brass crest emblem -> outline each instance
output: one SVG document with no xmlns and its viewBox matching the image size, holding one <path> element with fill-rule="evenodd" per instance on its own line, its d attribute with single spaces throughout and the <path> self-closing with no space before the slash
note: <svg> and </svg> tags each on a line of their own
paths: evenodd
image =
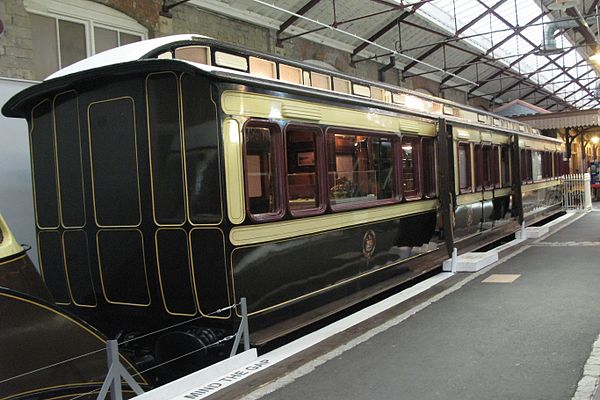
<svg viewBox="0 0 600 400">
<path fill-rule="evenodd" d="M 375 251 L 376 245 L 376 235 L 374 231 L 372 230 L 368 230 L 365 234 L 363 238 L 363 255 L 368 258 L 372 257 Z"/>
</svg>

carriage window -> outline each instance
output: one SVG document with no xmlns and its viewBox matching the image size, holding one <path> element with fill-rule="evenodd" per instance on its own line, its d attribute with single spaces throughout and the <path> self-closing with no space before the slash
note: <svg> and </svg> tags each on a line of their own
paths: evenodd
<svg viewBox="0 0 600 400">
<path fill-rule="evenodd" d="M 311 86 L 314 87 L 322 89 L 331 90 L 331 78 L 327 75 L 314 72 L 310 72 L 311 82 Z"/>
<path fill-rule="evenodd" d="M 210 93 L 210 86 L 207 81 L 184 73 L 181 79 L 184 137 L 185 159 L 189 219 L 194 224 L 211 224 L 218 223 L 222 218 L 220 173 L 218 143 L 218 128 L 216 122 L 216 110 L 213 102 L 205 96 L 198 96 L 197 93 Z"/>
<path fill-rule="evenodd" d="M 302 84 L 302 69 L 283 64 L 279 64 L 279 79 L 286 82 L 297 84 Z"/>
<path fill-rule="evenodd" d="M 150 144 L 152 187 L 154 214 L 158 224 L 181 224 L 185 221 L 184 206 L 184 190 L 180 123 L 178 83 L 177 76 L 171 73 L 161 73 L 148 76 L 146 86 L 147 92 Z"/>
<path fill-rule="evenodd" d="M 540 153 L 541 155 L 541 178 L 544 179 L 547 177 L 547 151 L 546 153 L 545 151 Z"/>
<path fill-rule="evenodd" d="M 475 191 L 481 191 L 483 187 L 484 175 L 484 163 L 482 155 L 483 150 L 481 144 L 474 144 L 474 161 L 475 183 Z"/>
<path fill-rule="evenodd" d="M 174 50 L 175 58 L 202 64 L 210 65 L 210 51 L 209 47 L 203 46 L 187 46 L 178 48 Z"/>
<path fill-rule="evenodd" d="M 549 152 L 544 152 L 543 155 L 543 178 L 547 179 L 552 177 L 553 175 L 552 170 L 553 156 L 552 158 L 553 153 Z"/>
<path fill-rule="evenodd" d="M 69 227 L 82 227 L 85 223 L 85 216 L 83 186 L 83 177 L 78 112 L 77 96 L 75 92 L 69 92 L 56 97 L 54 103 L 57 154 L 60 188 L 60 196 L 63 225 Z"/>
<path fill-rule="evenodd" d="M 279 181 L 279 174 L 277 170 L 279 156 L 276 151 L 279 147 L 280 133 L 279 127 L 275 124 L 258 122 L 250 123 L 246 127 L 244 131 L 246 174 L 246 192 L 248 200 L 248 211 L 255 220 L 273 219 L 282 216 L 281 198 Z"/>
<path fill-rule="evenodd" d="M 426 197 L 431 198 L 436 196 L 436 184 L 435 167 L 436 163 L 435 152 L 435 146 L 433 138 L 423 138 L 422 141 L 423 165 L 423 193 Z"/>
<path fill-rule="evenodd" d="M 95 212 L 97 223 L 101 226 L 130 226 L 139 225 L 141 218 L 138 179 L 137 152 L 134 105 L 132 98 L 125 97 L 91 104 L 88 110 L 90 143 Z"/>
<path fill-rule="evenodd" d="M 38 226 L 46 228 L 58 227 L 59 223 L 57 184 L 54 144 L 54 139 L 52 123 L 52 113 L 51 104 L 48 100 L 32 109 L 32 119 L 30 133 L 30 139 L 32 155 L 33 178 L 35 198 L 35 207 Z"/>
<path fill-rule="evenodd" d="M 501 148 L 501 186 L 506 187 L 511 185 L 510 173 L 510 147 L 507 145 L 503 145 Z"/>
<path fill-rule="evenodd" d="M 351 84 L 349 80 L 342 79 L 335 77 L 333 77 L 333 87 L 334 91 L 344 93 L 350 94 L 351 92 Z"/>
<path fill-rule="evenodd" d="M 532 174 L 531 176 L 535 182 L 542 179 L 542 171 L 543 167 L 542 160 L 542 152 L 537 151 L 533 151 L 532 153 L 531 151 L 531 168 Z"/>
<path fill-rule="evenodd" d="M 562 175 L 562 154 L 560 153 L 555 153 L 554 156 L 554 176 L 557 177 Z"/>
<path fill-rule="evenodd" d="M 321 201 L 319 194 L 318 163 L 318 156 L 317 139 L 320 132 L 316 129 L 307 127 L 297 126 L 287 126 L 286 133 L 287 171 L 288 199 L 288 205 L 292 215 L 296 215 L 298 211 L 305 210 L 310 210 L 320 212 L 319 208 Z"/>
<path fill-rule="evenodd" d="M 490 174 L 491 180 L 491 186 L 498 188 L 500 187 L 500 174 L 499 169 L 500 163 L 499 165 L 500 153 L 500 146 L 494 145 L 493 147 L 492 145 L 491 160 Z"/>
<path fill-rule="evenodd" d="M 417 137 L 403 136 L 401 145 L 402 153 L 402 185 L 404 198 L 407 198 L 419 196 L 420 192 L 420 187 L 419 160 L 421 145 L 421 140 Z"/>
<path fill-rule="evenodd" d="M 459 187 L 461 193 L 470 192 L 472 184 L 471 183 L 471 164 L 470 143 L 458 143 L 458 158 L 459 180 Z"/>
<path fill-rule="evenodd" d="M 262 59 L 255 57 L 249 57 L 250 65 L 250 73 L 254 75 L 275 79 L 277 78 L 277 71 L 275 62 L 270 61 Z"/>
<path fill-rule="evenodd" d="M 328 172 L 329 197 L 331 205 L 353 207 L 379 200 L 392 199 L 394 186 L 392 141 L 388 138 L 353 134 L 340 134 L 328 134 L 328 151 L 330 152 Z"/>
<path fill-rule="evenodd" d="M 495 155 L 496 148 L 488 145 L 483 145 L 481 149 L 482 184 L 485 189 L 489 189 L 494 186 L 495 178 L 497 174 L 494 173 L 494 169 L 497 169 L 497 155 Z"/>
<path fill-rule="evenodd" d="M 531 182 L 533 177 L 532 170 L 532 154 L 531 150 L 521 150 L 521 180 L 524 182 Z"/>
</svg>

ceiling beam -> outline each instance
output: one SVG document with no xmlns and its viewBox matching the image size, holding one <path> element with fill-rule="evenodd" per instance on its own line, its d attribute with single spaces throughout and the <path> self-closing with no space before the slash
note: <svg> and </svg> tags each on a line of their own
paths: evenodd
<svg viewBox="0 0 600 400">
<path fill-rule="evenodd" d="M 562 71 L 562 73 L 572 80 L 575 83 L 583 90 L 587 92 L 591 97 L 596 97 L 588 88 L 583 85 L 574 77 L 562 66 L 555 61 L 557 60 L 547 57 L 554 65 Z M 524 36 L 522 32 L 518 32 L 519 36 L 532 46 L 536 51 L 542 51 L 541 45 L 534 43 L 525 35 Z M 490 9 L 490 12 L 508 26 L 511 26 L 511 23 L 506 20 L 505 18 L 500 15 L 494 10 Z M 476 0 L 481 4 L 485 6 L 481 0 Z"/>
<path fill-rule="evenodd" d="M 297 21 L 300 17 L 306 13 L 320 2 L 320 0 L 311 0 L 307 3 L 296 12 L 297 15 L 292 16 L 282 23 L 277 32 L 278 37 L 290 26 Z"/>
<path fill-rule="evenodd" d="M 530 79 L 531 77 L 552 64 L 550 59 L 548 62 L 533 72 L 531 72 L 521 76 L 518 81 L 506 88 L 505 88 L 494 96 L 499 97 L 503 95 L 511 90 L 518 85 L 522 84 L 526 80 Z M 531 94 L 539 88 L 543 88 L 544 85 L 550 83 L 562 75 L 556 75 L 556 76 L 547 81 L 542 84 L 536 84 L 537 88 L 522 97 L 526 97 Z M 575 46 L 566 52 L 560 55 L 556 56 L 556 59 L 569 52 L 575 49 Z M 580 64 L 581 62 L 573 66 L 568 68 L 572 68 Z"/>
<path fill-rule="evenodd" d="M 558 95 L 559 92 L 574 83 L 571 81 L 569 82 L 559 88 L 554 90 L 552 93 L 545 96 L 540 100 L 535 103 L 535 105 L 537 105 L 548 98 L 553 96 L 554 95 Z M 590 69 L 588 71 L 577 77 L 578 80 L 587 75 L 593 71 L 594 70 Z M 557 75 L 551 80 L 553 80 L 559 77 L 561 75 Z M 575 65 L 571 67 L 568 69 L 576 68 L 577 65 Z M 569 97 L 565 97 L 564 100 L 565 100 Z"/>
<path fill-rule="evenodd" d="M 513 38 L 518 34 L 524 29 L 538 20 L 550 13 L 548 11 L 537 16 L 525 24 L 524 26 L 514 27 L 511 34 L 495 44 L 489 49 L 485 53 L 485 55 L 488 55 L 501 46 Z M 464 66 L 460 68 L 456 71 L 454 71 L 455 74 L 459 74 L 468 68 L 471 64 L 480 60 L 482 58 L 479 56 L 474 58 L 470 61 Z M 441 82 L 442 84 L 451 79 L 453 77 L 450 76 L 443 78 Z"/>
<path fill-rule="evenodd" d="M 491 12 L 503 4 L 507 0 L 500 0 L 490 7 L 486 7 L 486 11 L 482 13 L 465 25 L 458 30 L 456 32 L 454 36 L 457 37 L 463 33 Z M 415 60 L 406 65 L 402 71 L 403 74 L 407 72 L 412 68 L 417 65 L 419 61 L 422 61 L 440 49 L 445 44 L 437 44 L 425 52 L 421 55 Z"/>
<path fill-rule="evenodd" d="M 368 42 L 364 42 L 355 48 L 352 53 L 352 57 L 356 56 L 356 55 L 369 46 L 369 42 L 373 42 L 375 41 L 395 27 L 402 21 L 408 17 L 413 14 L 423 5 L 427 3 L 432 0 L 422 1 L 418 3 L 410 4 L 413 6 L 412 9 L 404 12 L 398 17 L 376 32 L 370 37 L 368 38 Z"/>
</svg>

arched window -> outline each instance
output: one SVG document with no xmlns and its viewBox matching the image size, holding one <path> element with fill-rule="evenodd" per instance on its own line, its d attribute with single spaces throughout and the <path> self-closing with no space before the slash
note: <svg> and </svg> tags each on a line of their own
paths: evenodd
<svg viewBox="0 0 600 400">
<path fill-rule="evenodd" d="M 87 0 L 25 0 L 24 5 L 30 16 L 32 29 L 33 59 L 32 69 L 35 78 L 41 80 L 56 71 L 82 59 L 111 48 L 145 39 L 148 34 L 147 29 L 130 17 L 112 8 Z"/>
</svg>

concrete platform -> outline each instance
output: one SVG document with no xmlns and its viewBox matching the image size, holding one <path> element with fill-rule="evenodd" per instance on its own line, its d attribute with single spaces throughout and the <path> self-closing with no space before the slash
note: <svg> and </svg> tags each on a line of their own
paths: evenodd
<svg viewBox="0 0 600 400">
<path fill-rule="evenodd" d="M 591 212 L 542 238 L 519 241 L 517 249 L 502 249 L 499 261 L 477 273 L 460 274 L 432 289 L 430 293 L 379 316 L 372 323 L 341 334 L 337 341 L 328 341 L 318 348 L 307 350 L 293 359 L 226 392 L 209 397 L 216 399 L 359 399 L 462 400 L 466 399 L 591 400 L 596 392 L 600 367 L 600 212 Z M 590 357 L 593 348 L 597 353 Z"/>
<path fill-rule="evenodd" d="M 458 256 L 455 261 L 451 259 L 444 261 L 443 266 L 443 271 L 460 272 L 476 272 L 498 261 L 498 252 L 494 250 L 486 252 L 470 252 Z"/>
</svg>

